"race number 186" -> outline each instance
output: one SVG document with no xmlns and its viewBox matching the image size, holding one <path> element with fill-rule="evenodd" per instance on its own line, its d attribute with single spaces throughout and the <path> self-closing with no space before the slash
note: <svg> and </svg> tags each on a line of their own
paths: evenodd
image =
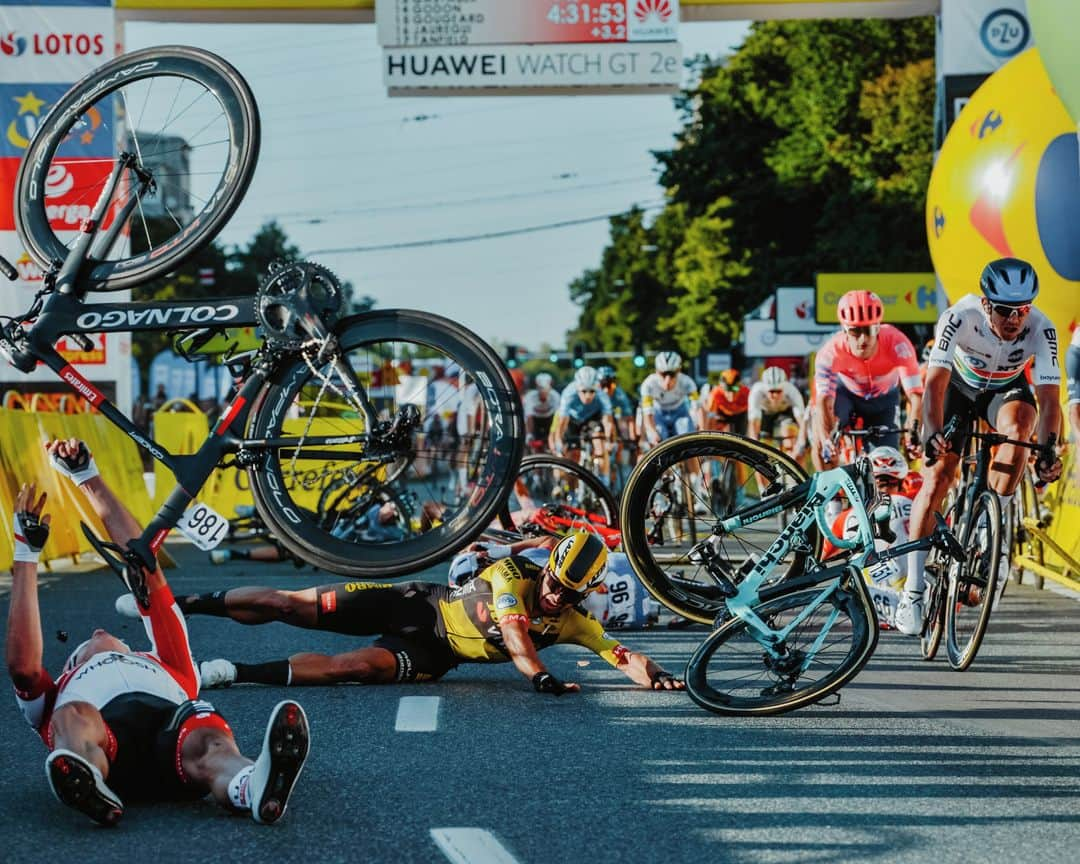
<svg viewBox="0 0 1080 864">
<path fill-rule="evenodd" d="M 216 547 L 224 540 L 228 533 L 228 521 L 207 505 L 196 502 L 185 511 L 177 527 L 190 541 L 204 551 L 208 551 Z"/>
</svg>

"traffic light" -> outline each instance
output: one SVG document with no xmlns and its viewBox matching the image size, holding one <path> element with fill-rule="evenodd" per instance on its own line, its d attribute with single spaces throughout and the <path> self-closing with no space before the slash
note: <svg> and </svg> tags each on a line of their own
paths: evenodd
<svg viewBox="0 0 1080 864">
<path fill-rule="evenodd" d="M 506 345 L 506 359 L 505 361 L 507 368 L 511 369 L 515 368 L 519 365 L 518 352 L 518 346 L 514 345 Z"/>
<path fill-rule="evenodd" d="M 643 344 L 639 343 L 635 346 L 635 350 L 633 358 L 633 365 L 637 368 L 644 368 L 646 364 L 645 348 Z"/>
<path fill-rule="evenodd" d="M 585 364 L 585 346 L 579 342 L 573 347 L 573 366 L 575 369 L 583 367 Z"/>
<path fill-rule="evenodd" d="M 552 350 L 549 355 L 549 361 L 553 364 L 558 364 L 560 359 L 560 355 L 558 351 Z"/>
</svg>

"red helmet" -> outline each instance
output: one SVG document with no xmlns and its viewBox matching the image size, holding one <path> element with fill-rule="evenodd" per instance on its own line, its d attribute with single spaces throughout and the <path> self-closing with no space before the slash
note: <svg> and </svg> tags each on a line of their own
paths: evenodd
<svg viewBox="0 0 1080 864">
<path fill-rule="evenodd" d="M 845 326 L 871 326 L 880 324 L 883 320 L 884 310 L 883 304 L 879 296 L 871 291 L 860 290 L 848 292 L 841 297 L 837 309 L 839 320 Z"/>
</svg>

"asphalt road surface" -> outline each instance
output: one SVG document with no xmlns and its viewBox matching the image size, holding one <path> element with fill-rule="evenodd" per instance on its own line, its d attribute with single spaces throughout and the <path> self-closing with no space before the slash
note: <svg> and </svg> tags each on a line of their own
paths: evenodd
<svg viewBox="0 0 1080 864">
<path fill-rule="evenodd" d="M 1076 862 L 1080 841 L 1080 605 L 1075 597 L 1011 586 L 974 666 L 965 673 L 951 672 L 942 657 L 930 664 L 918 660 L 918 642 L 884 632 L 875 656 L 838 702 L 775 718 L 732 720 L 701 711 L 685 694 L 646 692 L 580 648 L 551 647 L 542 656 L 557 675 L 584 685 L 581 694 L 541 697 L 509 664 L 459 667 L 439 683 L 386 687 L 295 688 L 287 693 L 304 704 L 312 726 L 312 753 L 282 823 L 268 828 L 226 813 L 211 803 L 131 805 L 117 829 L 102 829 L 53 800 L 43 773 L 45 748 L 24 723 L 12 698 L 0 706 L 8 732 L 0 738 L 0 830 L 5 839 L 0 861 L 143 862 L 461 862 L 465 864 L 541 864 L 545 862 L 973 862 Z M 41 592 L 48 667 L 54 671 L 94 625 L 144 646 L 140 625 L 112 611 L 120 584 L 111 573 L 45 575 Z M 355 638 L 304 631 L 278 624 L 250 627 L 198 615 L 188 621 L 196 656 L 258 661 L 304 650 L 339 651 L 359 644 Z M 180 566 L 167 574 L 178 595 L 248 584 L 301 587 L 334 580 L 309 568 L 241 562 L 214 568 L 189 547 L 176 546 Z M 243 752 L 256 756 L 270 709 L 286 694 L 279 688 L 238 686 L 204 693 L 228 718 Z M 625 634 L 625 642 L 679 671 L 705 631 L 659 629 Z M 7 583 L 0 582 L 0 614 L 7 618 Z M 52 637 L 61 628 L 71 634 L 66 645 Z"/>
</svg>

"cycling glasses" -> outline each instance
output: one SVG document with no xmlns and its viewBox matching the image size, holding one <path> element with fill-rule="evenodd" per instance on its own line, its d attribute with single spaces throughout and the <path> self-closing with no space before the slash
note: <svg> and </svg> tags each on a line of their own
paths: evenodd
<svg viewBox="0 0 1080 864">
<path fill-rule="evenodd" d="M 596 388 L 579 388 L 579 392 L 582 394 L 596 394 Z"/>
<path fill-rule="evenodd" d="M 867 326 L 853 326 L 844 328 L 845 334 L 854 338 L 860 338 L 864 336 L 876 336 L 880 329 L 880 325 L 871 325 Z"/>
<path fill-rule="evenodd" d="M 661 377 L 668 378 L 672 378 L 677 376 L 679 372 L 671 371 L 665 371 L 660 373 Z"/>
<path fill-rule="evenodd" d="M 547 588 L 546 592 L 555 595 L 558 599 L 559 603 L 567 605 L 575 605 L 581 602 L 585 598 L 586 594 L 569 588 L 561 583 L 550 570 L 545 569 L 544 578 L 547 582 Z"/>
<path fill-rule="evenodd" d="M 1015 305 L 999 304 L 990 303 L 992 310 L 1002 318 L 1008 319 L 1015 315 L 1020 318 L 1025 317 L 1031 310 L 1032 304 Z"/>
</svg>

